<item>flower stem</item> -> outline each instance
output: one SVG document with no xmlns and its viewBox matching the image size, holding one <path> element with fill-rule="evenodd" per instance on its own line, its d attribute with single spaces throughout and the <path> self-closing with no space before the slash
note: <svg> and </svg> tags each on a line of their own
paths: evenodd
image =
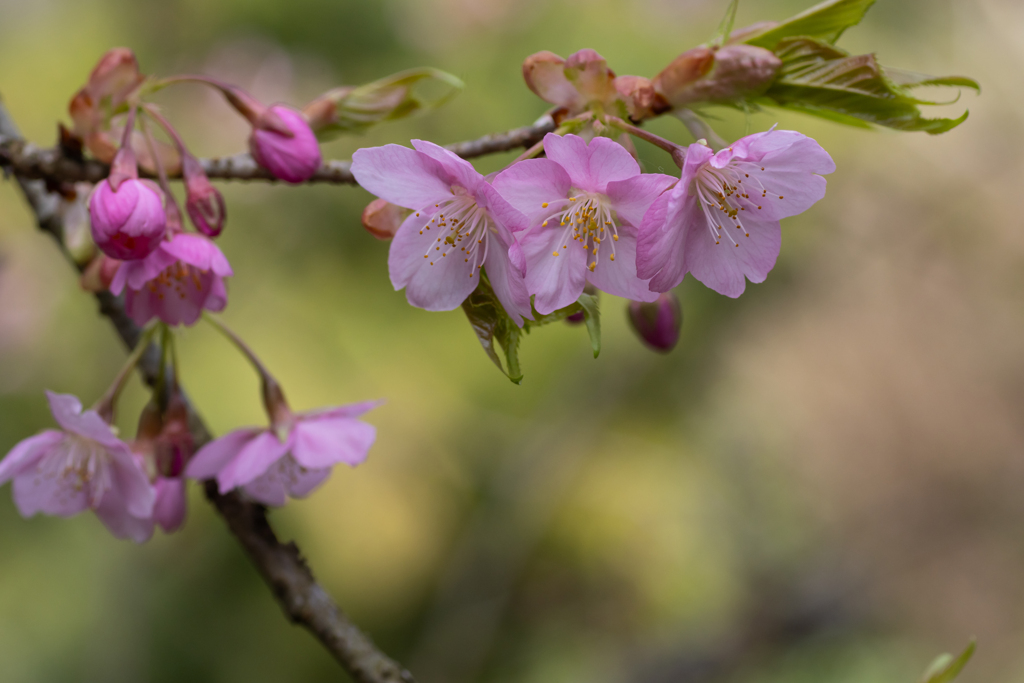
<svg viewBox="0 0 1024 683">
<path fill-rule="evenodd" d="M 96 403 L 93 408 L 108 424 L 113 422 L 116 403 L 132 371 L 138 364 L 143 354 L 148 347 L 157 330 L 157 326 L 152 326 L 144 331 L 125 363 L 116 376 L 108 390 Z"/>
<path fill-rule="evenodd" d="M 167 205 L 165 209 L 170 234 L 182 231 L 183 227 L 182 215 L 176 199 L 171 189 L 165 168 L 156 148 L 154 139 L 144 119 L 142 119 L 142 127 L 147 146 L 154 161 L 158 175 L 159 184 L 167 200 Z M 152 115 L 147 108 L 146 113 Z"/>
<path fill-rule="evenodd" d="M 631 124 L 620 118 L 616 117 L 608 117 L 607 121 L 613 126 L 616 127 L 629 134 L 646 141 L 662 149 L 670 154 L 675 155 L 681 152 L 685 153 L 685 148 L 664 138 Z"/>
</svg>

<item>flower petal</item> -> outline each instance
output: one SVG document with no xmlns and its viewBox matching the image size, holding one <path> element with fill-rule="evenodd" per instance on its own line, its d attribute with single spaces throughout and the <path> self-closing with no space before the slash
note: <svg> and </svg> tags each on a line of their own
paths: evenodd
<svg viewBox="0 0 1024 683">
<path fill-rule="evenodd" d="M 65 436 L 63 432 L 55 430 L 47 430 L 41 433 L 23 440 L 14 446 L 0 463 L 0 486 L 34 467 L 39 459 L 46 451 L 61 441 Z"/>
<path fill-rule="evenodd" d="M 523 63 L 523 75 L 527 85 L 533 92 L 546 102 L 573 110 L 581 106 L 585 103 L 573 84 L 565 76 L 565 60 L 561 57 L 548 51 L 542 51 L 528 57 Z"/>
<path fill-rule="evenodd" d="M 152 517 L 141 518 L 131 514 L 122 493 L 116 486 L 105 492 L 101 501 L 95 510 L 96 515 L 116 538 L 129 539 L 137 543 L 142 543 L 146 541 L 152 536 L 154 525 Z"/>
<path fill-rule="evenodd" d="M 637 253 L 637 273 L 640 278 L 652 278 L 649 285 L 652 292 L 668 291 L 681 283 L 686 273 L 684 257 L 687 230 L 692 226 L 699 230 L 707 222 L 700 211 L 696 197 L 690 196 L 683 186 L 678 185 L 657 199 L 645 215 L 638 234 Z"/>
<path fill-rule="evenodd" d="M 226 466 L 219 472 L 217 479 L 221 493 L 225 493 L 234 488 L 248 484 L 268 470 L 271 466 L 288 452 L 291 440 L 282 443 L 273 432 L 263 431 L 250 440 Z"/>
<path fill-rule="evenodd" d="M 151 517 L 156 497 L 156 492 L 149 480 L 148 476 L 135 456 L 125 446 L 124 450 L 110 451 L 111 463 L 112 486 L 104 494 L 104 498 L 112 490 L 116 489 L 125 506 L 128 513 L 136 517 L 143 518 Z"/>
<path fill-rule="evenodd" d="M 657 300 L 658 294 L 649 290 L 648 281 L 637 277 L 636 264 L 636 251 L 637 229 L 627 225 L 620 225 L 618 229 L 619 240 L 615 243 L 615 261 L 610 260 L 611 251 L 604 245 L 592 262 L 597 264 L 592 272 L 586 273 L 587 281 L 603 292 L 637 301 L 650 302 Z"/>
<path fill-rule="evenodd" d="M 723 226 L 722 231 L 730 231 L 732 242 L 724 234 L 717 243 L 705 225 L 700 229 L 696 227 L 687 231 L 685 248 L 685 268 L 706 286 L 726 296 L 736 298 L 742 294 L 746 285 L 744 277 L 755 283 L 763 282 L 777 261 L 781 246 L 781 224 L 776 220 L 756 220 L 749 218 L 744 221 L 744 226 L 751 237 L 746 237 L 743 231 L 729 225 Z"/>
<path fill-rule="evenodd" d="M 77 397 L 67 394 L 59 394 L 48 391 L 46 393 L 54 419 L 66 431 L 92 440 L 109 447 L 117 447 L 123 444 L 114 434 L 109 425 L 93 410 L 82 411 L 82 405 Z"/>
<path fill-rule="evenodd" d="M 528 292 L 536 295 L 534 306 L 538 313 L 545 315 L 575 302 L 583 292 L 586 281 L 587 252 L 571 239 L 571 228 L 554 227 L 535 228 L 521 240 L 521 247 L 527 263 L 526 284 Z"/>
<path fill-rule="evenodd" d="M 492 182 L 494 189 L 513 207 L 525 215 L 531 225 L 538 225 L 553 212 L 543 204 L 568 197 L 572 183 L 569 174 L 558 164 L 549 159 L 528 159 L 514 164 L 497 175 Z"/>
<path fill-rule="evenodd" d="M 308 469 L 316 469 L 333 466 L 338 463 L 345 463 L 354 466 L 364 461 L 370 448 L 376 437 L 376 428 L 359 420 L 348 418 L 336 418 L 311 421 L 299 421 L 294 430 L 292 454 L 296 462 Z"/>
<path fill-rule="evenodd" d="M 476 170 L 471 163 L 448 150 L 432 142 L 415 139 L 410 142 L 417 151 L 437 161 L 450 175 L 453 181 L 472 192 L 481 184 L 485 182 L 483 175 Z"/>
<path fill-rule="evenodd" d="M 153 511 L 153 520 L 167 533 L 172 533 L 181 527 L 186 517 L 187 503 L 185 480 L 178 478 L 167 478 L 159 477 L 155 483 L 156 499 Z"/>
<path fill-rule="evenodd" d="M 380 399 L 381 400 L 369 401 L 322 409 L 315 411 L 310 411 L 303 413 L 298 416 L 301 421 L 309 420 L 328 419 L 345 417 L 352 418 L 359 417 L 367 412 L 384 404 L 386 400 Z"/>
<path fill-rule="evenodd" d="M 361 186 L 370 192 L 392 203 L 409 209 L 418 210 L 451 196 L 450 176 L 438 162 L 424 154 L 400 145 L 391 144 L 380 147 L 359 149 L 353 155 L 351 170 Z"/>
<path fill-rule="evenodd" d="M 75 515 L 89 507 L 92 488 L 82 480 L 77 470 L 67 471 L 66 464 L 80 454 L 82 444 L 80 440 L 66 438 L 48 448 L 37 462 L 37 467 L 23 472 L 14 478 L 13 491 L 14 501 L 22 516 L 27 518 L 39 512 L 49 515 L 67 517 Z"/>
<path fill-rule="evenodd" d="M 570 177 L 573 186 L 586 191 L 604 193 L 608 182 L 627 179 L 640 174 L 640 167 L 626 149 L 609 139 L 600 137 L 593 139 L 589 145 L 581 137 L 574 135 L 560 136 L 550 133 L 544 137 L 544 146 L 547 157 L 562 166 Z"/>
<path fill-rule="evenodd" d="M 518 327 L 522 327 L 524 318 L 533 320 L 530 298 L 521 270 L 513 265 L 509 252 L 510 241 L 502 240 L 499 236 L 490 234 L 486 237 L 490 241 L 485 262 L 486 272 L 495 294 L 508 315 Z"/>
<path fill-rule="evenodd" d="M 607 184 L 607 194 L 618 219 L 635 227 L 639 227 L 645 214 L 654 200 L 680 180 L 672 176 L 662 174 L 646 173 L 621 181 L 612 181 Z"/>
<path fill-rule="evenodd" d="M 459 251 L 448 246 L 441 238 L 442 234 L 436 227 L 432 232 L 423 224 L 430 220 L 425 214 L 418 218 L 414 212 L 401 226 L 390 246 L 388 264 L 391 281 L 397 291 L 405 287 L 407 300 L 414 306 L 431 311 L 446 311 L 458 308 L 475 288 L 479 278 L 470 268 Z M 450 257 L 441 255 L 451 250 Z"/>
</svg>

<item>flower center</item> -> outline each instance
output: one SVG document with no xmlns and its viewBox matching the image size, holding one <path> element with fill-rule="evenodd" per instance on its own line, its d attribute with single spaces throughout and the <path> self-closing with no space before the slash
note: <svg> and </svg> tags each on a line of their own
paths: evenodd
<svg viewBox="0 0 1024 683">
<path fill-rule="evenodd" d="M 203 289 L 202 277 L 210 271 L 196 269 L 194 266 L 178 261 L 162 271 L 146 284 L 149 290 L 157 295 L 160 300 L 164 299 L 166 294 L 178 297 L 183 300 L 188 297 L 187 287 L 189 283 L 193 284 L 196 293 L 201 293 Z"/>
<path fill-rule="evenodd" d="M 590 254 L 588 268 L 591 272 L 595 271 L 600 262 L 600 251 L 609 252 L 609 260 L 614 262 L 616 257 L 616 243 L 619 239 L 615 217 L 605 195 L 578 190 L 572 188 L 569 197 L 549 203 L 543 203 L 542 208 L 553 208 L 553 213 L 542 223 L 541 227 L 549 227 L 555 219 L 559 222 L 558 227 L 564 228 L 560 241 L 562 245 L 561 250 L 570 249 L 568 242 L 573 241 Z M 559 257 L 562 252 L 557 248 L 552 253 L 552 257 Z"/>
<path fill-rule="evenodd" d="M 478 206 L 475 199 L 459 186 L 452 189 L 453 197 L 434 205 L 433 212 L 426 210 L 415 213 L 417 217 L 426 214 L 431 217 L 419 231 L 420 235 L 433 231 L 437 238 L 427 249 L 423 257 L 432 266 L 449 256 L 455 259 L 462 258 L 471 278 L 483 267 L 488 251 L 488 232 L 497 234 L 497 228 L 487 211 Z"/>
<path fill-rule="evenodd" d="M 709 230 L 717 245 L 724 237 L 737 248 L 740 244 L 724 226 L 730 225 L 743 232 L 743 236 L 750 237 L 750 233 L 744 223 L 745 214 L 763 210 L 764 204 L 767 200 L 784 198 L 769 191 L 762 181 L 765 168 L 754 162 L 740 161 L 733 159 L 725 168 L 717 169 L 707 164 L 698 171 L 693 186 L 707 221 Z"/>
<path fill-rule="evenodd" d="M 57 496 L 70 498 L 78 494 L 88 487 L 87 493 L 91 505 L 97 505 L 105 492 L 111 485 L 109 461 L 106 451 L 101 445 L 89 439 L 73 434 L 67 434 L 61 448 L 52 449 L 40 466 L 40 472 L 44 478 L 56 478 L 60 483 Z"/>
</svg>

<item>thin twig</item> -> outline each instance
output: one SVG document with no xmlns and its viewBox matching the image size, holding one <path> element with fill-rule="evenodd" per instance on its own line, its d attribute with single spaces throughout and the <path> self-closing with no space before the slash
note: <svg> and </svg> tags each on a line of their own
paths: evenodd
<svg viewBox="0 0 1024 683">
<path fill-rule="evenodd" d="M 206 482 L 205 495 L 217 509 L 271 589 L 289 620 L 308 629 L 358 683 L 415 683 L 411 674 L 375 647 L 371 640 L 352 623 L 317 582 L 296 545 L 279 541 L 267 519 L 265 507 L 249 500 L 236 491 L 220 495 L 214 482 Z M 42 230 L 53 236 L 63 248 L 63 222 L 59 195 L 49 191 L 38 175 L 23 176 L 19 165 L 13 164 L 11 169 Z M 96 294 L 101 314 L 108 318 L 129 350 L 138 344 L 142 332 L 126 314 L 122 301 L 108 292 Z M 20 141 L 20 132 L 0 101 L 0 149 L 19 149 L 31 155 L 34 148 Z M 151 345 L 143 355 L 139 368 L 144 380 L 151 385 L 155 384 L 159 373 L 160 361 L 156 348 Z M 96 162 L 73 162 L 50 150 L 40 150 L 56 166 L 45 167 L 52 169 L 97 169 Z M 190 408 L 190 429 L 197 448 L 210 441 L 211 437 L 200 416 Z M 63 177 L 43 174 L 51 180 L 87 179 L 94 176 Z M 0 165 L 7 166 L 7 160 L 0 151 Z"/>
<path fill-rule="evenodd" d="M 0 132 L 0 165 L 19 178 L 45 180 L 54 183 L 89 182 L 96 183 L 107 177 L 110 169 L 108 164 L 98 161 L 73 158 L 59 148 L 42 148 L 24 141 L 18 136 Z M 555 129 L 555 123 L 546 115 L 533 125 L 447 146 L 450 150 L 467 159 L 529 146 L 542 139 L 545 134 Z M 275 178 L 265 169 L 256 164 L 251 155 L 244 153 L 233 156 L 199 159 L 204 171 L 210 179 L 277 182 Z M 348 160 L 328 160 L 306 183 L 356 184 Z M 171 179 L 181 178 L 180 173 Z"/>
</svg>

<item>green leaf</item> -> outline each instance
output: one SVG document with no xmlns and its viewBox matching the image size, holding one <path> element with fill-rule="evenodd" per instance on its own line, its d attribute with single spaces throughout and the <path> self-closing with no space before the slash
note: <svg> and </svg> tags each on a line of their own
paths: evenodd
<svg viewBox="0 0 1024 683">
<path fill-rule="evenodd" d="M 957 85 L 969 83 L 971 88 L 978 84 L 961 77 L 944 77 L 910 76 L 911 86 L 900 85 L 877 62 L 872 54 L 853 56 L 829 44 L 808 37 L 785 39 L 776 46 L 775 54 L 784 62 L 778 76 L 760 103 L 813 114 L 838 122 L 861 126 L 874 124 L 905 131 L 920 131 L 936 134 L 947 132 L 966 120 L 968 113 L 956 119 L 926 119 L 917 106 L 937 103 L 916 98 L 910 94 L 910 87 L 929 85 Z M 899 79 L 908 79 L 907 72 L 897 72 Z"/>
<path fill-rule="evenodd" d="M 966 649 L 956 658 L 949 654 L 944 654 L 935 659 L 920 679 L 920 683 L 951 683 L 961 672 L 972 656 L 976 648 L 976 641 L 972 639 Z"/>
<path fill-rule="evenodd" d="M 418 68 L 401 72 L 361 86 L 339 88 L 326 93 L 312 102 L 304 109 L 320 139 L 327 139 L 343 134 L 360 133 L 379 123 L 403 118 L 441 106 L 461 91 L 464 85 L 460 79 L 449 73 L 431 68 Z"/>
<path fill-rule="evenodd" d="M 743 42 L 752 45 L 774 50 L 777 45 L 784 39 L 798 36 L 814 38 L 833 45 L 845 30 L 859 23 L 876 0 L 827 0 L 777 25 L 771 25 L 751 36 L 746 37 Z"/>
<path fill-rule="evenodd" d="M 731 0 L 721 23 L 715 35 L 709 44 L 721 46 L 726 41 L 733 30 L 735 23 L 739 0 Z"/>
<path fill-rule="evenodd" d="M 507 314 L 497 298 L 486 276 L 486 271 L 482 271 L 480 284 L 462 305 L 472 328 L 485 352 L 495 365 L 515 384 L 521 384 L 523 376 L 518 356 L 519 346 L 523 336 L 533 329 L 565 320 L 568 316 L 583 312 L 596 359 L 600 353 L 600 320 L 597 294 L 583 294 L 576 303 L 543 316 L 533 310 L 534 321 L 526 320 L 520 329 Z M 503 367 L 497 348 L 502 350 L 505 360 Z"/>
<path fill-rule="evenodd" d="M 586 326 L 589 334 L 595 359 L 598 358 L 601 348 L 601 330 L 599 304 L 598 296 L 595 292 L 593 295 L 584 293 L 579 299 L 576 305 L 580 307 L 584 314 Z"/>
</svg>

